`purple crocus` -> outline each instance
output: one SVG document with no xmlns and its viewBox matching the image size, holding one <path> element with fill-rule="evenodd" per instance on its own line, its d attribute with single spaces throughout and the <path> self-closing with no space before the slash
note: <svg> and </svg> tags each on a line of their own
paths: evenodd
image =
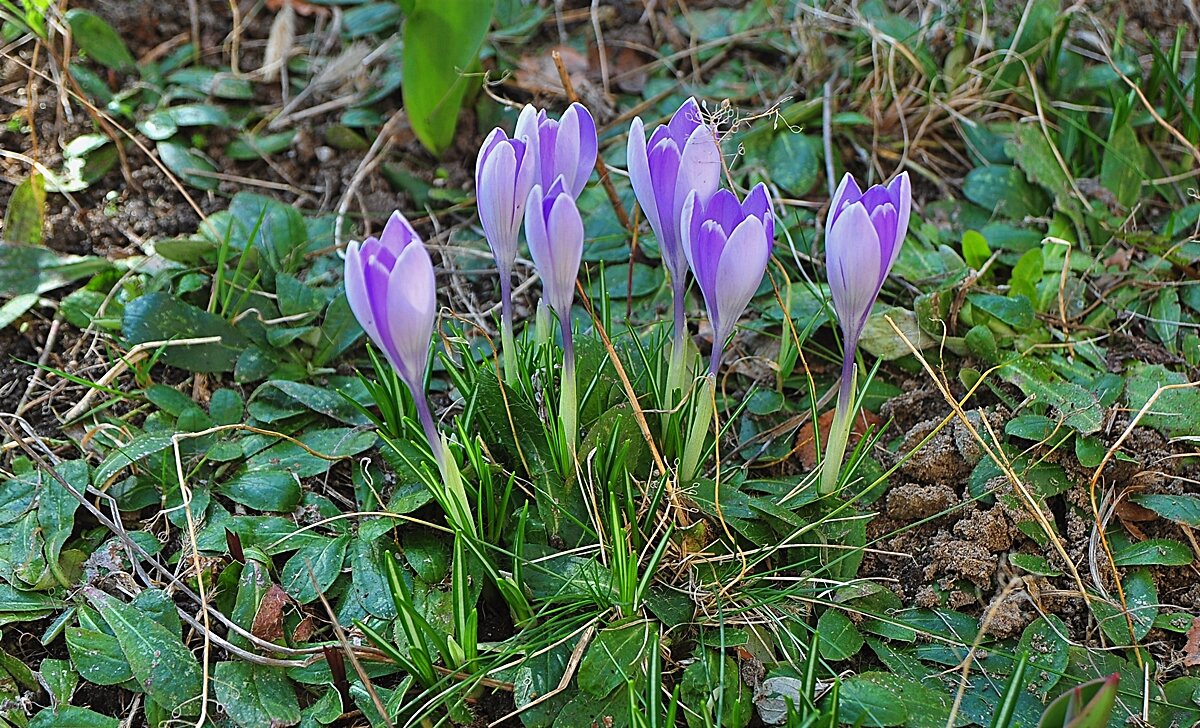
<svg viewBox="0 0 1200 728">
<path fill-rule="evenodd" d="M 761 183 L 752 189 L 743 202 L 739 203 L 735 194 L 727 190 L 718 190 L 707 203 L 702 203 L 696 190 L 690 193 L 684 203 L 680 220 L 683 248 L 704 299 L 714 333 L 714 344 L 710 364 L 710 375 L 717 371 L 724 346 L 734 327 L 761 282 L 773 247 L 774 221 L 770 200 L 765 186 Z"/>
<path fill-rule="evenodd" d="M 560 416 L 563 426 L 563 436 L 573 457 L 576 435 L 577 401 L 575 377 L 575 363 L 570 311 L 574 298 L 575 286 L 582 255 L 584 236 L 583 223 L 574 198 L 566 188 L 564 178 L 559 175 L 545 192 L 540 184 L 533 186 L 525 211 L 526 236 L 532 258 L 542 279 L 543 298 L 558 317 L 562 333 L 564 355 L 562 381 L 560 389 Z"/>
<path fill-rule="evenodd" d="M 859 337 L 882 286 L 898 255 L 907 230 L 911 207 L 911 190 L 909 178 L 906 172 L 899 175 L 889 184 L 872 186 L 864 193 L 850 174 L 844 176 L 835 192 L 825 227 L 825 239 L 827 272 L 833 302 L 851 359 Z"/>
<path fill-rule="evenodd" d="M 707 204 L 717 190 L 722 169 L 720 149 L 713 129 L 703 123 L 699 106 L 694 98 L 689 98 L 674 114 L 667 124 L 656 126 L 647 144 L 642 120 L 636 117 L 631 124 L 627 147 L 627 168 L 636 197 L 657 239 L 664 264 L 669 272 L 673 289 L 675 346 L 680 356 L 685 331 L 684 298 L 686 290 L 687 262 L 679 222 L 685 200 L 693 190 L 700 205 Z"/>
<path fill-rule="evenodd" d="M 495 258 L 500 281 L 502 335 L 506 377 L 511 385 L 515 383 L 516 373 L 511 297 L 511 276 L 517 254 L 519 237 L 528 195 L 536 180 L 537 150 L 528 136 L 510 139 L 501 128 L 496 128 L 488 135 L 478 154 L 475 174 L 478 211 L 486 238 Z M 522 113 L 522 118 L 535 116 L 532 107 L 527 106 Z"/>
<path fill-rule="evenodd" d="M 349 244 L 346 251 L 344 279 L 348 303 L 359 323 L 411 392 L 421 424 L 436 458 L 442 463 L 441 441 L 430 412 L 424 388 L 424 379 L 430 356 L 430 342 L 437 313 L 435 276 L 432 262 L 424 245 L 407 220 L 398 211 L 393 213 L 380 236 Z"/>
<path fill-rule="evenodd" d="M 821 476 L 820 493 L 830 493 L 836 488 L 853 418 L 856 372 L 855 357 L 858 341 L 883 284 L 897 257 L 906 234 L 911 210 L 911 186 L 907 173 L 901 173 L 887 185 L 876 185 L 863 192 L 850 174 L 844 176 L 834 194 L 825 227 L 826 266 L 833 304 L 843 335 L 843 365 L 835 415 L 831 423 Z"/>
<path fill-rule="evenodd" d="M 532 106 L 525 106 L 515 127 L 514 138 L 527 138 L 536 150 L 536 182 L 545 190 L 549 190 L 560 175 L 564 180 L 564 189 L 573 197 L 577 198 L 584 188 L 594 168 L 598 149 L 597 130 L 592 116 L 584 106 L 576 102 L 571 104 L 560 120 L 549 119 L 544 111 L 535 111 Z"/>
</svg>

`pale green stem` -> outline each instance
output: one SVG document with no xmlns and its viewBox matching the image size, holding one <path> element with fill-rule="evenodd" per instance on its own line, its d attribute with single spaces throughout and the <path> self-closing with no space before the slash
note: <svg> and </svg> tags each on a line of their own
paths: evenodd
<svg viewBox="0 0 1200 728">
<path fill-rule="evenodd" d="M 470 506 L 458 467 L 454 457 L 448 454 L 445 441 L 434 421 L 423 388 L 410 388 L 416 407 L 418 419 L 425 433 L 439 470 L 449 508 L 447 513 L 456 528 L 475 536 L 474 522 L 471 517 Z"/>
<path fill-rule="evenodd" d="M 563 428 L 564 441 L 567 445 L 570 463 L 574 467 L 578 434 L 578 409 L 575 370 L 575 357 L 569 312 L 560 317 L 564 356 L 560 397 L 559 413 Z"/>
<path fill-rule="evenodd" d="M 857 369 L 854 359 L 857 342 L 847 341 L 838 399 L 834 417 L 830 425 L 826 449 L 823 458 L 819 493 L 825 495 L 834 491 L 837 486 L 853 420 L 853 411 Z"/>
<path fill-rule="evenodd" d="M 694 396 L 698 397 L 694 411 L 694 416 L 679 466 L 678 479 L 680 483 L 690 482 L 696 475 L 700 457 L 707 433 L 711 425 L 714 412 L 716 377 L 711 371 L 702 381 Z"/>
<path fill-rule="evenodd" d="M 501 279 L 500 283 L 502 302 L 501 322 L 502 326 L 502 354 L 505 382 L 514 389 L 519 381 L 519 373 L 517 365 L 517 353 L 513 328 L 511 296 L 511 285 L 510 276 L 504 271 L 500 272 Z"/>
</svg>

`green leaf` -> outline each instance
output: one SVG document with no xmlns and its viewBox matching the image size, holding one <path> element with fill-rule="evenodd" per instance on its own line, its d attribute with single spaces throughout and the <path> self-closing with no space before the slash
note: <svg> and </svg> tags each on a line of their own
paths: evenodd
<svg viewBox="0 0 1200 728">
<path fill-rule="evenodd" d="M 1152 574 L 1148 569 L 1142 568 L 1127 575 L 1122 581 L 1125 605 L 1128 610 L 1128 618 L 1121 608 L 1114 589 L 1111 596 L 1114 601 L 1110 603 L 1096 597 L 1089 600 L 1089 604 L 1102 632 L 1113 644 L 1122 646 L 1131 645 L 1129 621 L 1132 622 L 1134 640 L 1140 641 L 1149 632 L 1158 613 L 1158 597 L 1157 590 Z"/>
<path fill-rule="evenodd" d="M 1153 428 L 1170 437 L 1192 435 L 1200 432 L 1200 387 L 1186 387 L 1163 391 L 1140 420 L 1141 425 Z M 1133 413 L 1137 413 L 1154 395 L 1159 387 L 1188 383 L 1186 376 L 1181 373 L 1171 371 L 1159 364 L 1136 362 L 1130 365 L 1126 372 L 1126 397 L 1128 406 Z"/>
<path fill-rule="evenodd" d="M 1139 505 L 1149 509 L 1168 520 L 1195 528 L 1200 528 L 1200 497 L 1188 495 L 1139 494 L 1132 496 L 1131 500 Z"/>
<path fill-rule="evenodd" d="M 991 256 L 991 252 L 986 238 L 979 232 L 975 230 L 967 230 L 962 237 L 962 245 L 963 259 L 974 271 L 979 271 Z"/>
<path fill-rule="evenodd" d="M 477 65 L 480 47 L 491 22 L 495 0 L 461 0 L 454 2 L 439 0 L 412 0 L 412 7 L 405 24 L 403 47 L 403 104 L 414 133 L 424 146 L 438 156 L 452 143 L 463 99 L 471 79 L 463 75 Z"/>
<path fill-rule="evenodd" d="M 258 665 L 239 661 L 219 662 L 214 669 L 213 682 L 216 700 L 235 723 L 244 728 L 256 728 L 260 726 L 291 726 L 301 721 L 301 713 L 294 687 L 282 668 Z"/>
<path fill-rule="evenodd" d="M 133 672 L 116 638 L 106 633 L 79 627 L 67 627 L 65 631 L 65 641 L 74 666 L 86 681 L 99 685 L 115 685 L 123 683 L 133 678 Z"/>
<path fill-rule="evenodd" d="M 968 299 L 974 306 L 991 315 L 1019 331 L 1025 331 L 1030 329 L 1036 321 L 1035 314 L 1030 300 L 1024 296 L 1003 296 L 985 293 L 969 294 Z"/>
<path fill-rule="evenodd" d="M 1103 423 L 1105 412 L 1094 392 L 1072 382 L 1065 381 L 1046 365 L 1039 361 L 1028 357 L 1013 357 L 999 372 L 1002 378 L 1020 388 L 1025 395 L 1035 401 L 1053 406 L 1064 419 L 1066 425 L 1081 433 L 1088 434 L 1099 431 Z"/>
<path fill-rule="evenodd" d="M 428 531 L 415 529 L 403 535 L 403 550 L 406 561 L 420 579 L 428 584 L 439 584 L 450 574 L 451 558 L 451 549 L 445 538 Z"/>
<path fill-rule="evenodd" d="M 833 661 L 842 661 L 850 658 L 857 654 L 864 644 L 864 639 L 855 626 L 842 610 L 831 608 L 823 612 L 817 623 L 817 631 L 820 635 L 819 650 L 822 658 Z"/>
<path fill-rule="evenodd" d="M 180 143 L 165 140 L 157 142 L 157 150 L 164 165 L 188 184 L 199 189 L 208 191 L 215 190 L 219 184 L 219 180 L 211 174 L 217 171 L 214 164 L 194 150 Z"/>
<path fill-rule="evenodd" d="M 1110 191 L 1124 207 L 1131 208 L 1141 196 L 1142 182 L 1145 176 L 1145 152 L 1140 143 L 1129 119 L 1111 131 L 1107 144 L 1101 159 L 1100 183 Z"/>
<path fill-rule="evenodd" d="M 29 721 L 28 728 L 119 728 L 120 722 L 115 718 L 106 716 L 86 708 L 67 705 L 62 705 L 56 708 L 42 710 Z"/>
<path fill-rule="evenodd" d="M 332 361 L 350 348 L 363 336 L 363 332 L 350 308 L 344 292 L 340 292 L 329 304 L 319 331 L 319 339 L 316 350 L 313 355 L 313 366 L 322 367 Z"/>
<path fill-rule="evenodd" d="M 186 303 L 165 292 L 156 292 L 138 298 L 126 305 L 122 328 L 127 339 L 133 344 L 151 341 L 163 341 L 218 336 L 221 341 L 202 345 L 168 346 L 163 348 L 160 361 L 179 368 L 195 372 L 231 372 L 238 356 L 250 343 L 245 336 L 222 318 Z"/>
<path fill-rule="evenodd" d="M 896 680 L 896 676 L 886 673 L 865 673 L 848 678 L 840 684 L 838 709 L 840 719 L 844 724 L 879 727 L 904 725 L 910 716 L 903 702 L 896 699 L 896 695 L 890 687 Z"/>
<path fill-rule="evenodd" d="M 65 18 L 70 28 L 73 39 L 79 48 L 99 64 L 116 71 L 128 71 L 136 68 L 135 60 L 117 32 L 106 22 L 96 14 L 82 9 L 74 8 L 65 13 Z"/>
<path fill-rule="evenodd" d="M 1034 575 L 1053 577 L 1062 575 L 1061 571 L 1050 564 L 1048 560 L 1043 557 L 1031 554 L 1017 553 L 1009 554 L 1009 561 L 1015 566 Z"/>
<path fill-rule="evenodd" d="M 822 175 L 820 167 L 822 154 L 820 141 L 814 137 L 798 133 L 793 133 L 786 129 L 782 133 L 778 134 L 772 142 L 767 153 L 767 163 L 771 181 L 794 196 L 800 197 L 810 192 Z"/>
<path fill-rule="evenodd" d="M 1191 563 L 1193 559 L 1193 554 L 1189 547 L 1178 541 L 1159 538 L 1133 543 L 1114 552 L 1113 557 L 1115 565 L 1119 567 L 1156 565 L 1161 566 L 1185 566 Z"/>
<path fill-rule="evenodd" d="M 37 293 L 21 294 L 0 305 L 0 329 L 4 329 L 17 320 L 35 306 L 41 298 Z"/>
<path fill-rule="evenodd" d="M 648 622 L 640 623 L 601 631 L 590 645 L 579 666 L 578 683 L 581 690 L 597 697 L 603 697 L 628 680 L 640 681 L 643 676 L 647 647 L 650 643 Z"/>
<path fill-rule="evenodd" d="M 293 473 L 302 478 L 321 474 L 327 471 L 337 459 L 355 455 L 368 449 L 376 442 L 375 432 L 348 428 L 330 428 L 330 429 L 306 431 L 297 438 L 300 444 L 289 441 L 281 441 L 251 457 L 246 463 L 247 470 L 277 470 Z M 312 454 L 300 445 L 326 456 L 322 458 Z"/>
<path fill-rule="evenodd" d="M 292 512 L 299 503 L 301 496 L 300 485 L 293 474 L 276 470 L 252 470 L 240 474 L 220 484 L 216 490 L 238 503 L 258 511 Z"/>
<path fill-rule="evenodd" d="M 1071 689 L 1062 694 L 1049 705 L 1038 724 L 1038 728 L 1103 728 L 1109 724 L 1109 718 L 1116 701 L 1119 676 L 1115 674 L 1107 678 L 1097 679 Z"/>
<path fill-rule="evenodd" d="M 44 177 L 35 171 L 13 189 L 5 212 L 3 234 L 7 242 L 34 245 L 40 245 L 43 240 L 46 194 Z"/>
<path fill-rule="evenodd" d="M 301 604 L 306 604 L 316 599 L 318 594 L 328 591 L 340 574 L 349 542 L 351 537 L 347 534 L 334 539 L 324 539 L 323 543 L 307 546 L 299 550 L 289 559 L 280 575 L 281 586 Z"/>
<path fill-rule="evenodd" d="M 1029 667 L 1026 685 L 1044 699 L 1051 689 L 1058 683 L 1067 667 L 1069 659 L 1068 649 L 1069 645 L 1065 638 L 1069 634 L 1068 629 L 1061 619 L 1054 615 L 1048 615 L 1037 619 L 1024 629 L 1021 637 L 1018 650 L 1029 655 Z"/>
<path fill-rule="evenodd" d="M 251 133 L 244 134 L 230 143 L 226 149 L 226 156 L 234 160 L 245 161 L 257 159 L 284 151 L 291 146 L 296 136 L 296 129 L 273 134 L 258 135 Z"/>
<path fill-rule="evenodd" d="M 1177 342 L 1182 316 L 1182 311 L 1177 290 L 1171 286 L 1161 290 L 1155 298 L 1150 313 L 1152 319 L 1150 331 L 1154 338 L 1163 343 L 1169 351 L 1177 351 Z"/>
<path fill-rule="evenodd" d="M 170 711 L 177 711 L 182 715 L 197 715 L 201 707 L 196 699 L 201 694 L 202 678 L 199 664 L 177 635 L 145 615 L 137 608 L 119 601 L 99 590 L 91 587 L 84 587 L 83 592 L 88 601 L 96 608 L 112 630 L 138 683 L 151 699 Z"/>
<path fill-rule="evenodd" d="M 167 433 L 158 432 L 139 435 L 110 453 L 95 471 L 94 480 L 97 484 L 105 484 L 112 478 L 131 465 L 140 462 L 153 454 L 161 452 L 171 446 L 174 433 Z"/>
<path fill-rule="evenodd" d="M 967 175 L 963 184 L 963 194 L 972 202 L 1006 217 L 1016 219 L 1044 215 L 1049 207 L 1049 201 L 1041 190 L 1028 182 L 1023 173 L 1015 167 L 1004 165 L 994 165 L 972 169 Z"/>
</svg>

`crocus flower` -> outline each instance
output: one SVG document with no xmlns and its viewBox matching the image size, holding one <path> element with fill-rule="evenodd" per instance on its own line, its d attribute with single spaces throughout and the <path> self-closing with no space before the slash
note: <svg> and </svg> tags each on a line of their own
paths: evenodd
<svg viewBox="0 0 1200 728">
<path fill-rule="evenodd" d="M 544 111 L 534 111 L 533 107 L 527 105 L 519 117 L 514 134 L 515 139 L 528 138 L 536 151 L 536 182 L 545 190 L 549 190 L 559 176 L 563 177 L 565 190 L 573 197 L 579 197 L 594 169 L 598 146 L 597 132 L 593 118 L 586 108 L 578 103 L 572 103 L 560 120 L 549 119 Z"/>
<path fill-rule="evenodd" d="M 358 322 L 410 390 L 423 428 L 437 459 L 442 462 L 441 441 L 431 415 L 424 389 L 424 379 L 430 356 L 430 342 L 436 318 L 436 283 L 432 262 L 424 245 L 407 220 L 398 212 L 394 212 L 379 238 L 371 237 L 361 243 L 351 241 L 346 251 L 344 279 L 348 303 Z"/>
<path fill-rule="evenodd" d="M 900 173 L 889 185 L 874 185 L 864 193 L 850 174 L 844 176 L 834 194 L 825 227 L 826 266 L 833 304 L 843 335 L 844 356 L 838 400 L 822 467 L 820 492 L 829 493 L 836 487 L 851 427 L 856 374 L 855 354 L 860 336 L 883 284 L 897 257 L 906 234 L 911 210 L 911 187 L 907 173 Z"/>
<path fill-rule="evenodd" d="M 696 190 L 690 193 L 683 205 L 680 223 L 684 252 L 703 296 L 714 333 L 714 344 L 709 374 L 717 372 L 724 344 L 762 280 L 773 247 L 774 221 L 770 201 L 765 185 L 759 183 L 740 204 L 735 194 L 727 190 L 720 190 L 706 203 L 702 203 Z"/>
<path fill-rule="evenodd" d="M 888 185 L 876 185 L 863 192 L 850 174 L 844 176 L 835 192 L 825 227 L 825 239 L 827 272 L 833 302 L 851 359 L 859 337 L 881 288 L 897 257 L 906 234 L 911 208 L 911 190 L 909 178 L 906 172 L 899 175 Z"/>
<path fill-rule="evenodd" d="M 478 155 L 475 174 L 478 210 L 486 238 L 495 258 L 500 281 L 502 334 L 506 376 L 511 384 L 516 376 L 511 297 L 511 276 L 518 248 L 518 241 L 528 195 L 535 181 L 537 151 L 528 136 L 510 139 L 501 128 L 496 128 L 486 138 Z M 532 107 L 527 106 L 522 113 L 522 118 L 534 116 Z"/>
<path fill-rule="evenodd" d="M 656 126 L 647 144 L 642 120 L 636 117 L 631 124 L 627 147 L 627 168 L 636 197 L 656 237 L 664 264 L 669 272 L 673 288 L 675 345 L 679 356 L 685 330 L 684 297 L 686 290 L 687 263 L 679 223 L 684 203 L 690 193 L 696 191 L 698 204 L 707 204 L 717 190 L 722 169 L 720 149 L 713 129 L 702 122 L 700 110 L 694 98 L 689 98 L 674 114 L 667 124 Z"/>
<path fill-rule="evenodd" d="M 560 390 L 560 417 L 562 421 L 564 437 L 573 458 L 576 432 L 577 403 L 574 353 L 570 313 L 584 243 L 584 226 L 574 198 L 566 188 L 564 178 L 560 175 L 544 193 L 541 184 L 533 186 L 525 211 L 526 236 L 532 258 L 542 279 L 543 298 L 558 317 L 562 332 L 564 356 L 562 383 Z"/>
</svg>

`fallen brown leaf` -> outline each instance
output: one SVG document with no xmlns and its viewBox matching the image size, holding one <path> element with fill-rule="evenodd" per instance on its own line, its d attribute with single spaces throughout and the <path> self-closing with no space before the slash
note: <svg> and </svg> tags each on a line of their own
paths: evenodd
<svg viewBox="0 0 1200 728">
<path fill-rule="evenodd" d="M 290 596 L 277 584 L 272 584 L 262 599 L 254 619 L 251 630 L 253 634 L 261 639 L 272 642 L 282 639 L 283 635 L 283 611 L 285 607 L 291 600 Z"/>
<path fill-rule="evenodd" d="M 1187 639 L 1183 649 L 1184 656 L 1183 663 L 1184 667 L 1195 667 L 1200 666 L 1200 617 L 1194 617 L 1192 624 L 1187 633 Z"/>
<path fill-rule="evenodd" d="M 806 469 L 811 470 L 817 465 L 817 458 L 813 423 L 810 421 L 800 428 L 796 436 L 796 448 L 797 454 Z M 866 410 L 861 410 L 853 425 L 846 452 L 851 452 L 863 435 L 872 427 L 880 427 L 883 423 L 883 419 L 876 414 Z M 830 410 L 819 416 L 820 431 L 827 437 L 835 412 Z"/>
</svg>

